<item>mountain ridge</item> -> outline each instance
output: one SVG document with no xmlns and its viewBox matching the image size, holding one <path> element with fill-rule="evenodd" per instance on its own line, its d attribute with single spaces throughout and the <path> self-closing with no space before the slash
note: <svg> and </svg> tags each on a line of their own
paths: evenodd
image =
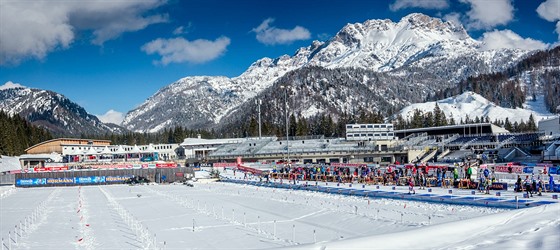
<svg viewBox="0 0 560 250">
<path fill-rule="evenodd" d="M 405 78 L 412 74 L 412 79 L 419 75 L 428 75 L 445 85 L 450 85 L 469 76 L 501 70 L 518 61 L 530 51 L 507 49 L 496 51 L 480 51 L 481 42 L 474 40 L 468 35 L 463 27 L 418 13 L 414 13 L 403 17 L 398 23 L 387 20 L 368 20 L 363 23 L 347 24 L 334 36 L 326 42 L 313 41 L 309 46 L 298 49 L 293 56 L 284 55 L 274 59 L 265 57 L 256 61 L 241 75 L 231 78 L 224 77 L 196 76 L 185 77 L 161 89 L 136 108 L 127 113 L 123 122 L 123 126 L 133 131 L 142 132 L 154 132 L 163 128 L 162 122 L 169 126 L 178 125 L 194 128 L 207 128 L 219 127 L 223 118 L 232 113 L 248 100 L 255 98 L 269 88 L 278 88 L 274 83 L 288 72 L 305 67 L 322 67 L 330 69 L 343 68 L 363 69 L 378 72 L 384 72 Z M 183 110 L 175 105 L 179 103 L 185 105 L 189 109 Z M 190 93 L 174 94 L 188 88 Z M 403 81 L 416 85 L 413 79 Z M 170 101 L 155 101 L 166 99 Z M 409 104 L 398 101 L 404 105 Z"/>
</svg>

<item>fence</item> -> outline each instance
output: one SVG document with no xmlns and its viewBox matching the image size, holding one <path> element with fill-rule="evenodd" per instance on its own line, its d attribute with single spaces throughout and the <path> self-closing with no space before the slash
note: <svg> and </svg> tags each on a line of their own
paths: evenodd
<svg viewBox="0 0 560 250">
<path fill-rule="evenodd" d="M 51 172 L 29 173 L 21 173 L 15 174 L 15 180 L 11 182 L 17 186 L 63 186 L 86 185 L 102 185 L 123 183 L 127 179 L 133 176 L 144 177 L 152 182 L 161 183 L 169 183 L 183 180 L 185 177 L 194 176 L 193 168 L 183 167 L 181 168 L 165 168 L 143 169 L 123 169 L 75 171 L 59 171 Z"/>
<path fill-rule="evenodd" d="M 3 174 L 1 175 L 0 176 L 0 185 L 14 185 L 15 183 L 15 175 L 13 174 Z"/>
</svg>

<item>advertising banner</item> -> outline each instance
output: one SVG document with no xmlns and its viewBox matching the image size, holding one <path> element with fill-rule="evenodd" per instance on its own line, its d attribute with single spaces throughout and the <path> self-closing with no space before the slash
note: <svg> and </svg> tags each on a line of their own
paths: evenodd
<svg viewBox="0 0 560 250">
<path fill-rule="evenodd" d="M 156 166 L 158 168 L 176 168 L 177 166 L 177 164 L 175 163 L 157 163 Z"/>
<path fill-rule="evenodd" d="M 127 180 L 128 179 L 132 178 L 132 175 L 126 175 L 124 176 L 107 176 L 105 177 L 105 181 L 108 183 L 112 183 L 123 182 Z"/>
<path fill-rule="evenodd" d="M 523 171 L 523 167 L 514 165 L 509 165 L 511 166 L 495 166 L 495 171 L 498 172 L 508 173 L 510 168 L 511 168 L 512 173 L 522 173 Z"/>
<path fill-rule="evenodd" d="M 237 163 L 213 163 L 213 167 L 236 167 L 237 165 Z"/>
<path fill-rule="evenodd" d="M 46 184 L 74 184 L 74 178 L 46 178 Z"/>
<path fill-rule="evenodd" d="M 104 176 L 88 176 L 86 177 L 74 177 L 74 180 L 76 184 L 90 184 L 105 183 L 106 181 L 106 177 Z"/>
<path fill-rule="evenodd" d="M 506 183 L 502 183 L 494 182 L 496 183 L 492 183 L 492 185 L 490 187 L 491 190 L 507 190 L 508 184 Z"/>
<path fill-rule="evenodd" d="M 18 179 L 16 182 L 16 186 L 34 186 L 45 185 L 46 183 L 46 179 L 44 178 L 32 178 L 30 179 Z"/>
</svg>

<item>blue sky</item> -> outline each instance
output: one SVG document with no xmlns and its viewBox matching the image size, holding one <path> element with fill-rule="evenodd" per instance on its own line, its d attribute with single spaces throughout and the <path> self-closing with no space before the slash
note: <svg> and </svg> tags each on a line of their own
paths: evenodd
<svg viewBox="0 0 560 250">
<path fill-rule="evenodd" d="M 463 24 L 473 38 L 485 41 L 492 47 L 546 48 L 558 44 L 560 28 L 560 0 L 378 0 L 374 1 L 358 0 L 298 0 L 265 1 L 259 0 L 225 1 L 213 0 L 114 0 L 58 1 L 36 0 L 0 0 L 0 85 L 9 81 L 29 87 L 52 90 L 62 94 L 81 105 L 89 112 L 100 116 L 107 121 L 119 121 L 123 114 L 140 104 L 159 89 L 183 77 L 199 75 L 222 75 L 232 77 L 238 76 L 253 62 L 263 57 L 275 58 L 284 54 L 292 55 L 299 47 L 307 46 L 314 40 L 327 40 L 348 23 L 364 22 L 369 19 L 390 19 L 396 22 L 409 13 L 418 12 Z"/>
</svg>

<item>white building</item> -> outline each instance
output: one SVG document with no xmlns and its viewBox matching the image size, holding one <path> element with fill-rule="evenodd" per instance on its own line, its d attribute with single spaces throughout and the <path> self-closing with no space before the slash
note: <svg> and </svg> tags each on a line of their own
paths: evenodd
<svg viewBox="0 0 560 250">
<path fill-rule="evenodd" d="M 346 139 L 350 141 L 385 141 L 392 140 L 396 139 L 394 133 L 393 124 L 346 124 Z"/>
<path fill-rule="evenodd" d="M 216 150 L 220 146 L 226 144 L 235 144 L 244 142 L 249 139 L 243 138 L 216 139 L 201 139 L 200 135 L 196 138 L 186 138 L 180 145 L 184 150 L 185 157 L 188 159 L 196 159 L 201 160 L 206 159 L 209 153 Z"/>
<path fill-rule="evenodd" d="M 545 133 L 545 135 L 560 135 L 560 117 L 556 117 L 552 118 L 546 119 L 538 121 L 538 130 Z"/>
</svg>

